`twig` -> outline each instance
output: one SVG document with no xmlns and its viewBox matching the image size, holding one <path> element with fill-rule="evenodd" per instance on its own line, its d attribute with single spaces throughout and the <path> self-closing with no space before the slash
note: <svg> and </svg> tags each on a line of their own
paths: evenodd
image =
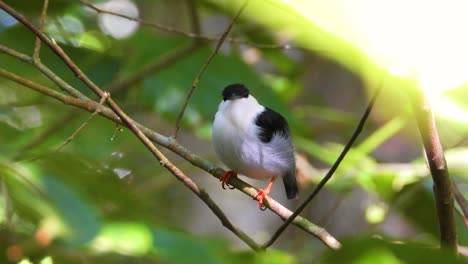
<svg viewBox="0 0 468 264">
<path fill-rule="evenodd" d="M 110 14 L 116 16 L 140 23 L 143 25 L 151 27 L 156 29 L 162 31 L 179 35 L 198 40 L 210 41 L 214 41 L 218 42 L 220 38 L 219 36 L 209 36 L 197 34 L 196 32 L 188 32 L 172 27 L 146 21 L 142 19 L 129 16 L 115 12 L 102 9 L 90 3 L 86 0 L 79 0 L 82 4 L 90 8 L 98 13 Z M 248 40 L 226 37 L 225 42 L 236 44 L 241 44 L 248 45 L 260 49 L 274 49 L 293 50 L 291 49 L 305 50 L 305 49 L 287 44 L 272 44 L 254 43 Z M 192 2 L 194 0 L 187 0 Z"/>
<path fill-rule="evenodd" d="M 0 8 L 16 19 L 19 22 L 25 26 L 31 31 L 44 43 L 51 48 L 51 49 L 72 71 L 76 76 L 78 78 L 84 82 L 92 91 L 100 97 L 104 96 L 103 95 L 103 91 L 95 84 L 85 75 L 55 41 L 51 40 L 36 27 L 30 22 L 22 15 L 2 1 L 0 1 Z"/>
<path fill-rule="evenodd" d="M 39 22 L 39 29 L 42 30 L 44 23 L 47 11 L 49 0 L 44 0 L 43 6 Z M 40 52 L 41 42 L 39 38 L 37 37 L 36 36 L 35 42 L 33 56 L 33 60 L 35 61 L 39 61 L 40 59 Z"/>
<path fill-rule="evenodd" d="M 118 115 L 117 119 L 131 129 L 134 133 L 159 161 L 161 165 L 170 171 L 175 177 L 181 181 L 204 202 L 212 209 L 213 213 L 218 216 L 226 227 L 230 228 L 233 233 L 254 249 L 258 250 L 259 246 L 254 243 L 252 239 L 235 227 L 225 216 L 219 207 L 211 200 L 207 194 L 201 194 L 201 192 L 197 185 L 165 157 L 140 130 L 135 124 L 120 108 L 109 96 L 107 99 L 107 103 L 114 112 Z M 58 45 L 54 42 L 48 39 L 44 34 L 28 21 L 23 16 L 7 5 L 4 2 L 0 1 L 0 7 L 28 28 L 38 37 L 51 48 L 76 75 L 80 79 L 94 92 L 98 95 L 102 97 L 108 96 L 107 92 L 104 92 L 88 78 Z M 35 87 L 45 91 L 50 90 L 47 88 L 36 84 Z M 13 78 L 12 74 L 2 70 L 2 74 L 8 74 Z M 101 109 L 102 105 L 97 105 L 94 110 Z M 59 92 L 54 94 L 58 96 Z M 16 80 L 20 80 L 20 78 L 16 78 Z M 95 104 L 92 100 L 91 102 Z"/>
<path fill-rule="evenodd" d="M 189 11 L 191 22 L 192 29 L 195 35 L 200 35 L 201 31 L 201 25 L 199 16 L 198 11 L 196 7 L 197 2 L 192 0 L 186 0 L 186 1 Z M 194 40 L 198 40 L 200 39 L 196 39 Z"/>
<path fill-rule="evenodd" d="M 112 84 L 108 87 L 108 91 L 114 94 L 122 92 L 130 87 L 134 84 L 139 82 L 146 77 L 151 74 L 153 74 L 168 67 L 194 51 L 201 46 L 195 43 L 190 43 L 190 44 L 177 47 L 159 57 L 156 61 L 144 66 L 144 67 L 130 77 L 125 79 L 120 80 Z"/>
<path fill-rule="evenodd" d="M 132 130 L 144 144 L 146 141 L 142 135 L 148 132 L 148 138 L 169 149 L 193 164 L 209 172 L 213 175 L 218 178 L 225 172 L 221 169 L 216 167 L 207 161 L 189 151 L 179 144 L 172 138 L 167 138 L 144 127 L 133 121 L 128 120 L 124 125 L 137 127 L 140 131 L 132 129 Z M 89 79 L 63 51 L 60 47 L 50 40 L 32 24 L 21 15 L 4 3 L 0 1 L 0 7 L 17 19 L 34 33 L 40 37 L 62 60 L 87 86 L 100 96 L 102 96 L 104 92 Z M 316 236 L 329 247 L 337 249 L 340 245 L 338 241 L 323 229 L 311 223 L 305 219 L 297 217 L 293 222 L 306 231 Z M 108 98 L 107 103 L 113 110 L 105 108 L 100 114 L 109 118 L 112 116 L 114 121 L 123 124 L 122 118 L 128 118 L 120 109 L 111 98 Z M 70 104 L 76 103 L 78 105 L 85 104 L 84 108 L 92 106 L 94 111 L 99 105 L 93 101 L 87 101 L 63 95 L 54 91 L 49 91 L 42 89 L 44 92 L 48 92 L 55 95 L 57 99 L 61 95 L 64 102 Z M 281 217 L 286 219 L 293 213 L 269 197 L 267 197 L 265 205 Z M 239 179 L 234 178 L 230 182 L 230 184 L 252 197 L 259 191 Z M 14 80 L 21 81 L 22 78 L 6 71 L 2 71 L 4 75 L 7 75 L 9 79 Z M 164 157 L 159 155 L 160 152 L 153 145 L 152 152 L 156 157 Z M 164 159 L 160 159 L 162 165 L 168 164 Z M 169 169 L 171 167 L 166 167 L 177 177 L 177 172 Z M 120 112 L 121 116 L 116 116 L 112 111 Z M 39 87 L 34 83 L 35 88 L 44 88 L 43 86 Z M 54 82 L 58 77 L 51 78 Z M 191 186 L 186 184 L 187 188 Z M 191 181 L 188 177 L 187 180 Z"/>
<path fill-rule="evenodd" d="M 455 182 L 452 181 L 453 193 L 457 202 L 459 205 L 463 213 L 462 217 L 463 217 L 464 222 L 465 226 L 468 226 L 468 203 L 459 189 Z"/>
<path fill-rule="evenodd" d="M 99 103 L 99 107 L 89 116 L 87 120 L 80 125 L 64 142 L 56 149 L 56 152 L 60 152 L 63 148 L 64 147 L 76 137 L 80 131 L 86 127 L 89 123 L 102 109 L 103 103 L 108 99 L 109 95 L 109 93 L 105 92 Z"/>
<path fill-rule="evenodd" d="M 66 123 L 70 123 L 72 119 L 76 117 L 77 115 L 72 111 L 69 112 L 62 117 L 60 118 L 35 137 L 22 147 L 20 149 L 13 159 L 14 160 L 16 161 L 21 159 L 27 151 L 33 149 L 44 142 L 45 140 L 46 139 L 64 127 L 63 124 Z"/>
<path fill-rule="evenodd" d="M 216 45 L 215 48 L 208 58 L 205 63 L 200 70 L 195 78 L 184 102 L 177 118 L 174 131 L 172 135 L 173 138 L 177 138 L 177 134 L 180 127 L 180 124 L 184 115 L 186 109 L 195 89 L 204 73 L 206 69 L 218 52 L 224 41 L 227 36 L 235 23 L 247 5 L 249 0 L 245 0 L 243 4 L 229 25 L 223 33 Z"/>
<path fill-rule="evenodd" d="M 161 165 L 167 169 L 180 181 L 201 199 L 218 217 L 224 225 L 253 249 L 258 250 L 260 249 L 259 245 L 255 243 L 252 239 L 233 224 L 229 220 L 209 196 L 207 193 L 202 190 L 188 177 L 177 167 L 161 152 L 155 146 L 149 139 L 136 125 L 120 108 L 113 100 L 109 100 L 109 105 L 120 118 L 123 122 L 139 139 L 151 152 L 159 161 Z"/>
<path fill-rule="evenodd" d="M 135 122 L 134 122 L 139 129 L 150 139 L 154 142 L 170 150 L 195 166 L 200 168 L 208 172 L 218 178 L 222 176 L 225 171 L 199 156 L 193 153 L 178 143 L 173 139 L 157 133 Z M 0 68 L 0 75 L 55 99 L 64 103 L 70 105 L 92 112 L 99 107 L 98 103 L 90 100 L 83 100 L 62 94 L 54 90 L 30 81 Z M 292 223 L 308 233 L 313 235 L 323 242 L 327 246 L 333 249 L 339 248 L 340 244 L 337 240 L 324 229 L 316 225 L 301 217 L 297 216 Z M 270 197 L 266 197 L 265 205 L 273 212 L 283 219 L 287 219 L 293 213 Z M 233 178 L 229 183 L 252 198 L 257 194 L 258 190 L 248 184 L 237 178 Z M 122 121 L 110 108 L 103 107 L 100 115 L 118 124 L 123 125 Z"/>
<path fill-rule="evenodd" d="M 148 139 L 135 124 L 135 122 L 129 119 L 114 103 L 114 107 L 117 107 L 117 111 L 123 116 L 128 123 L 124 123 L 120 117 L 114 113 L 114 111 L 90 100 L 86 101 L 76 98 L 64 95 L 54 90 L 23 78 L 0 68 L 0 75 L 18 83 L 42 93 L 60 101 L 66 104 L 73 105 L 91 112 L 93 111 L 112 120 L 117 123 L 133 127 L 134 128 L 139 139 L 147 143 Z M 205 203 L 221 221 L 223 225 L 230 230 L 254 250 L 259 250 L 260 247 L 253 240 L 230 221 L 212 199 L 203 190 L 199 189 L 197 185 L 174 165 L 151 143 L 150 151 L 160 160 L 161 165 L 170 171 L 177 179 L 181 181 Z M 100 109 L 102 111 L 96 111 Z"/>
<path fill-rule="evenodd" d="M 446 247 L 457 253 L 457 240 L 456 227 L 454 213 L 454 207 L 453 190 L 446 163 L 442 146 L 440 142 L 436 125 L 433 115 L 431 103 L 423 91 L 417 88 L 412 89 L 409 87 L 405 87 L 412 91 L 411 97 L 413 110 L 418 126 L 426 158 L 433 180 L 434 184 L 433 188 L 435 197 L 437 213 L 439 224 L 441 246 Z"/>
<path fill-rule="evenodd" d="M 80 92 L 72 87 L 52 72 L 52 71 L 39 61 L 34 61 L 32 57 L 9 48 L 2 45 L 0 45 L 0 52 L 18 59 L 21 61 L 28 63 L 34 66 L 50 79 L 57 84 L 59 88 L 63 90 L 77 98 L 84 100 L 90 99 L 84 95 Z M 0 1 L 0 6 L 2 3 Z"/>
<path fill-rule="evenodd" d="M 319 192 L 333 175 L 348 152 L 351 148 L 354 143 L 361 132 L 368 117 L 381 90 L 383 86 L 379 85 L 379 86 L 372 97 L 366 109 L 357 126 L 350 139 L 345 146 L 337 159 L 330 169 L 324 177 L 318 184 L 312 192 L 307 198 L 283 224 L 278 229 L 269 240 L 261 248 L 267 248 L 272 245 L 281 234 L 288 226 L 303 210 L 312 200 Z"/>
</svg>

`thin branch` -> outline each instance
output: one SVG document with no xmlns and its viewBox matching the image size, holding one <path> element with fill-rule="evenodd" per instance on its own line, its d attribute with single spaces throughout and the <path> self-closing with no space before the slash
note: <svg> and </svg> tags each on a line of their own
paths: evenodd
<svg viewBox="0 0 468 264">
<path fill-rule="evenodd" d="M 167 138 L 148 129 L 129 119 L 120 109 L 111 98 L 108 98 L 107 103 L 112 109 L 110 112 L 116 117 L 116 121 L 123 124 L 122 119 L 125 119 L 125 125 L 128 126 L 143 143 L 152 143 L 147 140 L 149 138 L 159 144 L 166 147 L 193 164 L 209 172 L 219 179 L 225 171 L 216 167 L 207 161 L 189 151 L 177 143 L 174 138 Z M 104 92 L 88 78 L 56 43 L 48 39 L 44 34 L 17 12 L 4 3 L 0 1 L 0 7 L 15 18 L 29 29 L 48 45 L 76 75 L 85 84 L 99 96 L 103 96 Z M 332 248 L 338 248 L 340 243 L 323 229 L 311 223 L 305 219 L 298 217 L 292 222 L 297 224 L 303 229 L 317 237 L 328 246 Z M 169 170 L 188 187 L 195 185 L 189 178 L 185 179 L 181 179 L 177 170 L 171 170 L 171 166 L 165 166 L 171 164 L 154 145 L 148 147 L 155 157 L 159 159 L 161 164 Z M 269 197 L 267 197 L 265 205 L 285 220 L 293 213 Z M 247 184 L 239 179 L 234 178 L 230 182 L 230 184 L 254 198 L 258 190 Z M 69 103 L 80 101 L 80 103 L 84 101 L 79 99 L 66 96 L 65 100 Z M 94 105 L 94 109 L 99 106 L 95 101 L 85 101 L 86 105 Z M 112 110 L 119 114 L 119 116 L 115 116 Z M 104 115 L 106 112 L 103 110 L 100 114 Z M 145 132 L 149 134 L 145 140 Z M 9 73 L 12 80 L 13 76 Z M 56 96 L 61 93 L 55 93 Z M 198 196 L 203 199 L 203 196 Z"/>
<path fill-rule="evenodd" d="M 99 107 L 89 116 L 87 120 L 80 125 L 64 142 L 56 149 L 56 152 L 60 152 L 63 148 L 64 147 L 76 137 L 82 129 L 84 129 L 95 116 L 102 110 L 102 106 L 104 102 L 108 99 L 109 95 L 109 93 L 104 93 L 104 95 L 101 99 L 99 103 Z"/>
<path fill-rule="evenodd" d="M 240 16 L 243 11 L 247 5 L 249 0 L 245 0 L 243 4 L 229 25 L 223 33 L 221 37 L 215 47 L 215 48 L 208 58 L 205 63 L 200 70 L 195 78 L 184 102 L 177 118 L 174 131 L 172 135 L 173 138 L 177 138 L 177 134 L 180 127 L 180 124 L 184 115 L 186 109 L 195 89 L 203 75 L 206 69 L 218 52 L 224 41 L 227 36 L 231 30 L 234 24 Z"/>
<path fill-rule="evenodd" d="M 90 3 L 86 0 L 80 0 L 81 3 L 86 6 L 99 13 L 107 14 L 116 16 L 140 23 L 143 25 L 151 27 L 157 30 L 199 40 L 210 41 L 214 41 L 219 42 L 220 36 L 209 36 L 197 34 L 196 32 L 188 32 L 172 27 L 146 21 L 142 19 L 129 16 L 115 12 L 106 10 L 98 7 Z M 246 45 L 260 49 L 274 49 L 293 50 L 291 49 L 305 50 L 305 49 L 287 44 L 271 44 L 255 43 L 247 40 L 229 37 L 226 37 L 225 42 L 236 44 L 242 44 Z M 187 1 L 194 2 L 193 0 L 189 0 Z"/>
<path fill-rule="evenodd" d="M 214 203 L 208 199 L 209 195 L 201 195 L 200 191 L 194 182 L 184 174 L 164 156 L 127 116 L 113 100 L 109 97 L 106 102 L 118 116 L 118 120 L 120 120 L 133 131 L 136 136 L 140 139 L 160 162 L 162 166 L 166 168 L 196 194 L 207 204 L 220 219 L 223 215 L 221 210 L 216 206 L 219 211 L 213 210 Z M 0 8 L 1 8 L 15 18 L 33 32 L 38 37 L 51 48 L 54 53 L 59 56 L 62 60 L 76 75 L 80 79 L 96 94 L 102 97 L 108 96 L 107 92 L 104 92 L 88 78 L 57 44 L 49 39 L 39 30 L 32 24 L 28 21 L 20 14 L 0 0 Z M 250 238 L 243 233 L 239 233 L 238 229 L 231 230 L 249 245 L 252 245 Z M 229 227 L 233 227 L 233 224 L 228 225 L 229 221 L 227 218 L 222 220 L 225 225 Z M 100 109 L 101 105 L 97 105 L 98 109 Z"/>
<path fill-rule="evenodd" d="M 39 29 L 42 30 L 47 12 L 49 0 L 44 0 L 43 6 L 39 22 Z M 35 42 L 33 56 L 33 60 L 38 61 L 40 60 L 40 52 L 41 42 L 39 38 L 37 37 L 36 36 Z"/>
<path fill-rule="evenodd" d="M 280 227 L 273 235 L 262 247 L 267 248 L 273 244 L 276 240 L 294 219 L 294 218 L 298 216 L 319 192 L 324 186 L 331 178 L 354 143 L 361 132 L 369 115 L 382 88 L 380 84 L 372 97 L 366 109 L 357 126 L 350 139 L 345 146 L 337 159 L 330 169 L 324 177 L 318 184 L 312 192 L 307 198 L 295 211 Z"/>
<path fill-rule="evenodd" d="M 70 58 L 55 41 L 50 39 L 22 15 L 2 1 L 0 1 L 0 8 L 16 19 L 19 22 L 25 26 L 37 36 L 44 43 L 51 48 L 52 51 L 71 69 L 74 74 L 96 94 L 101 98 L 104 95 L 102 90 L 88 78 L 86 76 L 81 70 Z"/>
<path fill-rule="evenodd" d="M 190 44 L 177 47 L 159 57 L 156 61 L 146 65 L 131 76 L 125 79 L 119 80 L 108 87 L 109 92 L 111 92 L 115 95 L 116 93 L 120 93 L 124 91 L 136 83 L 140 82 L 143 79 L 149 75 L 153 74 L 166 68 L 175 63 L 187 55 L 194 52 L 194 51 L 201 46 L 195 43 L 190 43 Z"/>
<path fill-rule="evenodd" d="M 13 160 L 17 161 L 23 158 L 24 155 L 30 150 L 35 148 L 41 144 L 45 142 L 46 139 L 55 133 L 57 133 L 60 129 L 64 128 L 63 124 L 66 123 L 70 123 L 72 119 L 74 119 L 77 115 L 72 111 L 71 111 L 60 118 L 31 140 L 22 147 L 20 149 L 16 155 L 14 156 Z"/>
<path fill-rule="evenodd" d="M 194 165 L 218 178 L 223 175 L 224 170 L 216 166 L 207 160 L 193 153 L 178 143 L 172 138 L 163 136 L 135 122 L 133 123 L 150 139 L 154 142 L 170 150 Z M 92 112 L 99 108 L 98 103 L 90 100 L 83 100 L 62 94 L 54 90 L 30 81 L 0 68 L 0 76 L 2 76 L 64 103 L 70 105 Z M 333 249 L 339 248 L 340 244 L 337 240 L 324 229 L 299 216 L 297 216 L 292 223 L 308 233 L 313 235 L 323 242 L 327 246 Z M 273 212 L 283 219 L 288 219 L 293 213 L 270 197 L 266 197 L 265 205 Z M 229 183 L 239 190 L 253 198 L 257 194 L 258 190 L 248 184 L 237 178 L 233 178 Z M 110 108 L 103 107 L 100 115 L 118 124 L 123 125 L 122 121 Z M 222 219 L 218 212 L 213 212 L 221 219 Z M 203 195 L 200 199 L 205 199 Z"/>
<path fill-rule="evenodd" d="M 192 0 L 186 0 L 186 3 L 188 7 L 190 16 L 190 23 L 192 27 L 194 34 L 199 35 L 201 34 L 201 25 L 199 16 L 198 11 L 196 7 L 197 2 Z M 200 39 L 196 39 L 194 40 L 198 40 Z"/>
<path fill-rule="evenodd" d="M 454 193 L 455 198 L 461 209 L 463 213 L 462 217 L 463 217 L 464 222 L 465 226 L 468 226 L 468 203 L 459 189 L 455 182 L 452 181 L 453 195 Z"/>
<path fill-rule="evenodd" d="M 39 61 L 34 61 L 32 57 L 9 48 L 2 45 L 0 45 L 0 52 L 20 60 L 20 61 L 28 63 L 34 66 L 45 75 L 50 79 L 57 84 L 59 88 L 67 92 L 67 93 L 83 100 L 88 100 L 89 98 L 84 95 L 80 92 L 72 87 L 67 83 L 59 77 L 52 72 L 52 71 Z"/>
<path fill-rule="evenodd" d="M 457 238 L 454 211 L 454 201 L 452 184 L 449 175 L 443 149 L 440 141 L 429 98 L 425 95 L 423 91 L 417 88 L 411 89 L 410 87 L 406 87 L 413 93 L 409 95 L 412 101 L 413 111 L 417 122 L 426 158 L 433 180 L 434 184 L 433 188 L 435 197 L 437 213 L 439 224 L 441 246 L 446 247 L 455 252 L 457 251 Z"/>
</svg>

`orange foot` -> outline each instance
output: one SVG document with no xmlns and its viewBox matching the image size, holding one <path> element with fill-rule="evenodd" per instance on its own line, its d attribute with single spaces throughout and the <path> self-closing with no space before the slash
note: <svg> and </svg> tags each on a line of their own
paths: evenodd
<svg viewBox="0 0 468 264">
<path fill-rule="evenodd" d="M 258 201 L 259 207 L 262 211 L 265 210 L 266 210 L 266 208 L 263 204 L 263 202 L 264 198 L 269 194 L 264 191 L 266 190 L 260 189 L 254 198 L 254 199 Z"/>
<path fill-rule="evenodd" d="M 266 196 L 269 195 L 269 194 L 274 183 L 276 179 L 276 177 L 273 177 L 270 181 L 265 189 L 260 189 L 256 195 L 255 195 L 254 199 L 258 201 L 259 207 L 262 211 L 266 210 L 266 208 L 263 204 L 263 201 Z"/>
<path fill-rule="evenodd" d="M 233 177 L 237 177 L 237 173 L 233 171 L 227 171 L 219 178 L 222 184 L 222 188 L 226 190 L 225 185 L 227 185 L 229 189 L 234 189 L 234 187 L 228 184 L 228 181 Z"/>
</svg>

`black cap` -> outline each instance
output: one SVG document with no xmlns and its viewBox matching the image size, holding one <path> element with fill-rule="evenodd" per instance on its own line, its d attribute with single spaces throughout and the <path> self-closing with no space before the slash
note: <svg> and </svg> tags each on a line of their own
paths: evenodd
<svg viewBox="0 0 468 264">
<path fill-rule="evenodd" d="M 249 95 L 249 91 L 244 85 L 240 84 L 232 84 L 225 87 L 222 93 L 223 99 L 224 101 L 228 100 L 232 100 L 242 98 L 247 98 Z"/>
</svg>

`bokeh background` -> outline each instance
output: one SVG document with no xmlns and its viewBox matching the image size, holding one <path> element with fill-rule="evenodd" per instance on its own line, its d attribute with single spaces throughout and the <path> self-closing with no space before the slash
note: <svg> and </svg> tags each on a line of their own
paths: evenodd
<svg viewBox="0 0 468 264">
<path fill-rule="evenodd" d="M 160 165 L 131 132 L 97 115 L 69 144 L 56 151 L 91 114 L 85 111 L 71 107 L 22 86 L 4 77 L 0 77 L 0 175 L 2 182 L 0 205 L 0 257 L 4 263 L 360 263 L 464 262 L 436 249 L 438 244 L 438 226 L 430 177 L 422 156 L 420 140 L 407 92 L 400 80 L 415 82 L 434 99 L 435 112 L 451 175 L 463 193 L 467 194 L 467 129 L 466 56 L 463 35 L 458 29 L 465 25 L 461 10 L 468 11 L 450 1 L 439 5 L 419 3 L 424 12 L 400 1 L 252 1 L 232 28 L 229 36 L 199 82 L 186 111 L 178 138 L 179 143 L 211 162 L 222 166 L 211 146 L 211 124 L 225 86 L 232 83 L 244 83 L 261 103 L 283 114 L 290 124 L 296 148 L 301 197 L 298 201 L 287 201 L 282 184 L 277 184 L 270 195 L 292 210 L 307 196 L 333 163 L 352 134 L 372 95 L 379 86 L 383 89 L 357 143 L 326 187 L 301 215 L 324 228 L 345 245 L 341 251 L 334 252 L 312 236 L 293 226 L 289 227 L 272 248 L 262 253 L 255 253 L 223 226 L 204 204 Z M 130 117 L 161 134 L 168 136 L 173 132 L 177 116 L 193 81 L 243 1 L 126 0 L 92 1 L 99 8 L 142 19 L 143 23 L 94 11 L 79 1 L 51 0 L 43 28 L 47 36 L 54 39 L 85 73 L 104 90 L 109 90 L 113 98 Z M 266 241 L 282 222 L 274 213 L 258 210 L 257 203 L 237 190 L 222 190 L 218 180 L 167 150 L 161 148 L 169 158 L 216 201 L 230 219 L 259 243 Z M 31 56 L 35 39 L 31 32 L 0 9 L 0 44 Z M 0 52 L 0 68 L 57 90 L 57 86 L 31 65 Z M 99 101 L 47 47 L 41 47 L 41 62 L 79 91 Z M 6 1 L 35 25 L 39 23 L 43 1 Z M 468 234 L 461 213 L 456 213 L 460 246 L 468 244 Z M 263 188 L 266 183 L 242 178 L 256 187 Z M 444 23 L 431 24 L 432 14 L 443 18 Z M 446 34 L 449 27 L 458 34 Z"/>
</svg>

